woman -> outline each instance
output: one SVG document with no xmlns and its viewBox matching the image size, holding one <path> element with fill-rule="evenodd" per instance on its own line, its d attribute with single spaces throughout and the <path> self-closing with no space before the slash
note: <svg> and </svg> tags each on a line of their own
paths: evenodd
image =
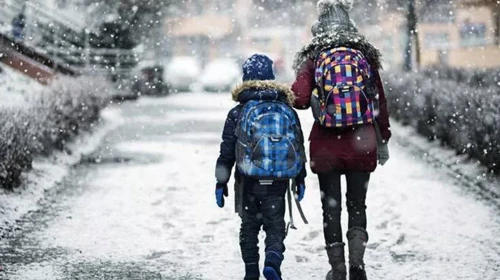
<svg viewBox="0 0 500 280">
<path fill-rule="evenodd" d="M 313 101 L 312 107 L 324 113 L 315 112 L 316 119 L 310 135 L 310 162 L 312 171 L 318 175 L 322 197 L 326 251 L 332 268 L 326 279 L 345 280 L 347 273 L 344 254 L 344 246 L 341 225 L 341 175 L 345 175 L 347 180 L 347 208 L 349 217 L 347 236 L 349 252 L 349 279 L 366 280 L 365 264 L 363 260 L 368 234 L 366 230 L 366 196 L 370 175 L 376 168 L 378 158 L 382 165 L 388 159 L 387 142 L 391 136 L 387 106 L 384 90 L 379 74 L 381 68 L 380 52 L 359 34 L 348 12 L 352 6 L 352 0 L 319 0 L 318 5 L 319 18 L 312 28 L 313 40 L 298 53 L 294 64 L 297 76 L 292 88 L 296 96 L 295 107 L 299 109 L 311 108 L 311 101 L 325 99 L 327 82 L 333 83 L 330 87 L 337 87 L 341 84 L 341 91 L 345 88 L 348 95 L 355 96 L 357 89 L 353 86 L 352 73 L 346 74 L 345 65 L 339 66 L 339 71 L 326 79 L 322 76 L 325 69 L 333 71 L 334 67 L 326 68 L 324 63 L 334 64 L 343 59 L 349 63 L 355 63 L 359 68 L 369 70 L 356 72 L 360 77 L 358 81 L 363 81 L 360 86 L 367 94 L 362 92 L 366 99 L 364 105 L 366 112 L 354 124 L 351 117 L 347 117 L 349 121 L 341 120 L 335 123 L 335 114 L 330 111 L 338 109 L 337 116 L 346 114 L 345 104 L 328 106 L 324 101 L 322 107 Z M 351 54 L 359 56 L 359 60 L 352 60 Z M 340 93 L 331 91 L 332 96 Z M 340 52 L 343 57 L 337 57 Z M 350 98 L 347 104 L 352 104 Z"/>
</svg>

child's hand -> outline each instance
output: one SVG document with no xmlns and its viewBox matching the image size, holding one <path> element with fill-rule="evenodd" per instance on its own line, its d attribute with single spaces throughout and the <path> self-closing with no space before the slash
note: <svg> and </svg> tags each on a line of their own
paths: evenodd
<svg viewBox="0 0 500 280">
<path fill-rule="evenodd" d="M 228 195 L 228 191 L 227 184 L 221 184 L 217 183 L 215 193 L 217 205 L 221 208 L 223 208 L 225 203 L 224 196 L 227 197 Z"/>
<path fill-rule="evenodd" d="M 297 187 L 296 194 L 295 194 L 299 202 L 304 198 L 305 192 L 305 183 L 303 182 L 297 182 Z"/>
</svg>

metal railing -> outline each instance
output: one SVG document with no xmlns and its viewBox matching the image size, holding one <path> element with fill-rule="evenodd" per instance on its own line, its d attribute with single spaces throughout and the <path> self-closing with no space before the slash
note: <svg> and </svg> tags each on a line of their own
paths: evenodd
<svg viewBox="0 0 500 280">
<path fill-rule="evenodd" d="M 132 50 L 116 49 L 91 48 L 89 32 L 79 23 L 38 1 L 28 1 L 24 2 L 17 0 L 0 0 L 0 31 L 6 36 L 17 42 L 33 49 L 42 54 L 49 56 L 53 62 L 75 70 L 80 73 L 99 74 L 107 73 L 114 74 L 128 71 L 136 65 L 139 60 L 139 55 Z M 23 11 L 25 17 L 24 24 L 23 33 L 21 38 L 14 36 L 12 29 L 12 21 Z"/>
</svg>

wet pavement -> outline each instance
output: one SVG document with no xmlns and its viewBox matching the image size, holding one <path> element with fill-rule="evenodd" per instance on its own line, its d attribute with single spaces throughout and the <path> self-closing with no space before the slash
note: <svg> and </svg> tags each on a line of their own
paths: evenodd
<svg viewBox="0 0 500 280">
<path fill-rule="evenodd" d="M 108 109 L 108 122 L 120 122 L 118 128 L 111 131 L 95 152 L 84 157 L 63 181 L 49 191 L 37 210 L 18 220 L 17 231 L 0 242 L 0 279 L 214 279 L 243 279 L 243 269 L 238 243 L 239 218 L 233 212 L 232 191 L 226 209 L 216 207 L 214 196 L 214 166 L 217 155 L 221 129 L 228 111 L 233 104 L 228 94 L 181 94 L 166 98 L 145 98 Z M 368 194 L 368 230 L 370 234 L 366 259 L 369 279 L 500 279 L 500 218 L 498 205 L 470 190 L 438 167 L 431 166 L 398 140 L 396 132 L 395 140 L 391 144 L 392 157 L 389 163 L 374 174 Z M 302 204 L 311 225 L 304 225 L 297 221 L 299 229 L 289 233 L 283 268 L 285 279 L 323 279 L 328 267 L 323 248 L 322 219 L 317 179 L 309 173 L 306 196 Z M 311 124 L 311 114 L 304 111 L 301 116 L 306 134 Z"/>
</svg>

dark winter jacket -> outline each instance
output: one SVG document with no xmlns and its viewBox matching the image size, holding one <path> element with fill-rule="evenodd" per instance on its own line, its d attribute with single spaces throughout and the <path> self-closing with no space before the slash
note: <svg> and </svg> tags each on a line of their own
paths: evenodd
<svg viewBox="0 0 500 280">
<path fill-rule="evenodd" d="M 342 171 L 349 171 L 372 172 L 377 168 L 377 135 L 373 125 L 366 125 L 340 129 L 325 128 L 315 121 L 310 136 L 310 163 L 312 171 L 316 173 L 322 173 L 334 169 Z M 391 136 L 386 97 L 379 73 L 381 68 L 380 59 L 380 53 L 359 34 L 342 31 L 330 34 L 324 33 L 315 37 L 312 42 L 298 53 L 295 63 L 297 73 L 296 80 L 292 87 L 296 100 L 293 106 L 298 109 L 306 109 L 310 107 L 310 101 L 312 93 L 316 86 L 315 77 L 315 59 L 323 49 L 338 47 L 350 47 L 361 51 L 366 57 L 372 68 L 379 95 L 378 103 L 380 108 L 376 120 L 380 128 L 383 140 L 387 142 Z"/>
<path fill-rule="evenodd" d="M 272 81 L 247 81 L 237 87 L 232 91 L 233 99 L 240 103 L 230 111 L 226 120 L 222 136 L 222 142 L 220 148 L 220 154 L 216 164 L 216 174 L 217 184 L 227 184 L 230 178 L 232 169 L 236 161 L 235 152 L 237 138 L 235 134 L 238 121 L 240 117 L 241 111 L 245 103 L 251 100 L 277 100 L 292 105 L 294 101 L 294 96 L 290 89 L 286 86 L 281 85 Z M 261 186 L 257 180 L 242 176 L 236 168 L 235 173 L 235 180 L 239 182 L 244 179 L 245 191 L 258 194 L 283 195 L 285 192 L 287 184 L 283 181 L 275 181 L 272 186 Z M 296 178 L 297 182 L 303 182 L 306 176 L 306 171 L 303 167 L 301 174 Z"/>
</svg>

